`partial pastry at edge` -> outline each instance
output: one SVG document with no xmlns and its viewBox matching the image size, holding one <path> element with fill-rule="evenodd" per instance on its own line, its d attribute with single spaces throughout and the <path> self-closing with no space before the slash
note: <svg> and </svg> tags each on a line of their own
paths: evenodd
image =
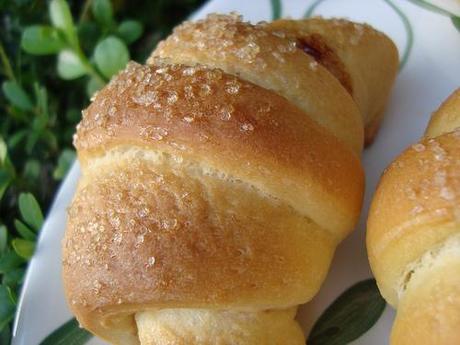
<svg viewBox="0 0 460 345">
<path fill-rule="evenodd" d="M 391 344 L 396 345 L 414 344 L 431 345 L 437 344 L 452 345 L 460 343 L 460 242 L 460 89 L 457 89 L 432 116 L 424 137 L 398 157 L 389 167 L 383 175 L 371 206 L 368 222 L 367 245 L 371 266 L 382 294 L 389 303 L 398 310 L 391 337 Z"/>
<path fill-rule="evenodd" d="M 364 185 L 364 175 L 359 159 L 363 143 L 363 120 L 353 98 L 332 73 L 298 48 L 295 40 L 273 32 L 267 24 L 251 25 L 234 16 L 213 15 L 200 22 L 207 28 L 207 21 L 221 23 L 216 37 L 206 32 L 208 39 L 224 41 L 222 28 L 236 27 L 234 46 L 227 55 L 228 61 L 219 67 L 197 44 L 201 55 L 182 61 L 176 55 L 163 52 L 146 66 L 132 63 L 103 89 L 84 113 L 74 140 L 83 174 L 69 212 L 67 231 L 63 245 L 63 271 L 66 294 L 69 304 L 82 326 L 113 344 L 267 344 L 304 344 L 305 340 L 299 325 L 294 319 L 297 306 L 310 300 L 317 292 L 326 275 L 336 246 L 355 227 L 361 208 Z M 253 71 L 238 59 L 252 55 L 261 66 Z M 279 77 L 275 90 L 256 73 Z M 308 99 L 303 107 L 296 97 L 302 94 Z M 259 39 L 264 40 L 263 51 L 257 51 Z M 232 58 L 238 67 L 230 68 Z"/>
</svg>

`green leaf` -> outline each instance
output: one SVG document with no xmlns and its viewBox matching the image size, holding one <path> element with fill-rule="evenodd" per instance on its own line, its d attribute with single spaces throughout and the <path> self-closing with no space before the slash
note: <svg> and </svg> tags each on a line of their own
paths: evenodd
<svg viewBox="0 0 460 345">
<path fill-rule="evenodd" d="M 26 129 L 23 129 L 19 130 L 13 134 L 8 138 L 8 143 L 11 148 L 13 148 L 17 145 L 24 139 L 28 132 L 28 130 Z"/>
<path fill-rule="evenodd" d="M 7 288 L 8 296 L 12 304 L 13 303 L 15 306 L 17 303 L 17 296 L 16 292 L 9 287 L 7 285 Z"/>
<path fill-rule="evenodd" d="M 142 25 L 139 21 L 133 20 L 125 20 L 118 26 L 117 30 L 117 34 L 128 44 L 130 44 L 135 41 L 142 35 L 143 29 Z"/>
<path fill-rule="evenodd" d="M 457 30 L 460 31 L 460 17 L 452 16 L 454 17 L 451 17 L 452 22 Z"/>
<path fill-rule="evenodd" d="M 27 240 L 34 241 L 36 238 L 36 234 L 30 229 L 24 223 L 17 219 L 15 219 L 14 222 L 15 227 L 18 232 L 23 238 Z"/>
<path fill-rule="evenodd" d="M 4 274 L 18 267 L 24 263 L 24 260 L 13 251 L 11 250 L 2 255 L 0 258 L 0 274 Z"/>
<path fill-rule="evenodd" d="M 48 95 L 47 91 L 45 87 L 39 85 L 37 81 L 34 84 L 35 97 L 37 101 L 38 116 L 33 120 L 35 120 L 33 129 L 37 130 L 41 130 L 45 128 L 48 124 L 49 120 L 48 101 Z"/>
<path fill-rule="evenodd" d="M 78 122 L 81 118 L 81 111 L 80 111 L 76 108 L 68 108 L 66 111 L 65 116 L 67 120 L 73 123 Z"/>
<path fill-rule="evenodd" d="M 31 258 L 35 250 L 35 243 L 31 241 L 26 240 L 19 238 L 14 238 L 12 242 L 12 246 L 16 253 L 21 257 L 27 260 Z"/>
<path fill-rule="evenodd" d="M 1 169 L 0 172 L 0 200 L 2 199 L 4 194 L 9 186 L 11 184 L 12 178 L 9 173 L 5 169 Z"/>
<path fill-rule="evenodd" d="M 22 110 L 29 111 L 33 109 L 33 105 L 28 94 L 24 90 L 17 82 L 13 81 L 5 81 L 2 85 L 3 92 L 8 101 L 15 106 Z"/>
<path fill-rule="evenodd" d="M 32 131 L 40 133 L 41 132 L 45 129 L 48 122 L 46 118 L 48 116 L 40 112 L 38 115 L 33 118 L 32 125 Z"/>
<path fill-rule="evenodd" d="M 105 84 L 98 78 L 92 78 L 94 77 L 90 78 L 86 86 L 86 92 L 89 98 L 91 98 L 94 93 L 102 88 Z"/>
<path fill-rule="evenodd" d="M 67 322 L 58 328 L 46 337 L 39 345 L 81 345 L 86 344 L 90 340 L 92 336 L 89 332 L 84 329 L 80 328 L 78 323 L 76 319 L 72 319 Z"/>
<path fill-rule="evenodd" d="M 7 155 L 3 163 L 3 167 L 2 168 L 8 173 L 11 178 L 14 178 L 16 173 L 15 172 L 15 168 L 10 159 L 8 155 Z"/>
<path fill-rule="evenodd" d="M 73 21 L 71 12 L 66 0 L 51 0 L 49 7 L 49 11 L 52 23 L 55 27 L 60 29 L 65 35 L 68 41 L 74 48 L 78 45 L 78 41 Z"/>
<path fill-rule="evenodd" d="M 95 61 L 97 66 L 104 76 L 109 78 L 125 67 L 130 58 L 128 50 L 125 43 L 118 38 L 113 36 L 110 36 L 105 39 L 99 42 L 95 49 L 94 56 Z"/>
<path fill-rule="evenodd" d="M 7 156 L 7 146 L 5 142 L 1 136 L 0 137 L 0 165 L 1 167 L 4 163 Z"/>
<path fill-rule="evenodd" d="M 21 193 L 19 197 L 19 209 L 22 217 L 27 224 L 31 226 L 33 230 L 37 231 L 41 228 L 43 221 L 43 215 L 39 205 L 37 201 L 34 196 L 30 193 Z"/>
<path fill-rule="evenodd" d="M 32 152 L 39 138 L 41 133 L 39 131 L 35 131 L 30 130 L 28 133 L 26 143 L 25 145 L 26 153 L 30 155 Z"/>
<path fill-rule="evenodd" d="M 282 13 L 282 4 L 280 0 L 271 0 L 272 14 L 272 20 L 275 20 L 280 18 Z"/>
<path fill-rule="evenodd" d="M 3 331 L 0 332 L 0 344 L 10 344 L 11 338 L 11 331 L 9 326 L 7 324 L 6 327 L 3 328 Z"/>
<path fill-rule="evenodd" d="M 59 31 L 52 27 L 48 26 L 32 26 L 28 27 L 23 31 L 21 39 L 21 46 L 23 50 L 30 54 L 39 55 L 43 55 L 54 54 L 58 52 L 63 49 L 66 45 L 64 41 L 60 36 Z"/>
<path fill-rule="evenodd" d="M 2 225 L 0 227 L 0 255 L 4 253 L 7 246 L 8 232 L 6 226 Z"/>
<path fill-rule="evenodd" d="M 9 170 L 8 172 L 8 166 L 9 160 L 7 154 L 7 148 L 6 144 L 1 136 L 0 137 L 0 200 L 1 200 L 6 190 L 10 184 L 12 180 L 12 176 L 11 175 Z"/>
<path fill-rule="evenodd" d="M 93 0 L 91 6 L 92 13 L 97 22 L 102 26 L 108 29 L 109 28 L 113 25 L 113 9 L 110 1 L 108 0 Z"/>
<path fill-rule="evenodd" d="M 3 284 L 13 288 L 23 283 L 25 273 L 25 269 L 23 268 L 17 268 L 3 275 L 2 285 Z"/>
<path fill-rule="evenodd" d="M 86 67 L 79 57 L 71 50 L 66 49 L 60 52 L 58 56 L 57 70 L 60 77 L 67 80 L 75 79 L 84 75 L 87 71 Z"/>
<path fill-rule="evenodd" d="M 41 135 L 41 139 L 45 141 L 50 149 L 52 151 L 57 150 L 59 144 L 58 143 L 57 138 L 55 132 L 54 132 L 47 129 L 43 131 Z"/>
<path fill-rule="evenodd" d="M 66 174 L 75 159 L 75 151 L 74 151 L 70 149 L 64 149 L 60 155 L 58 161 L 57 165 L 53 173 L 53 177 L 58 180 L 62 179 Z"/>
<path fill-rule="evenodd" d="M 447 16 L 455 15 L 455 13 L 453 13 L 446 7 L 442 5 L 444 1 L 437 1 L 437 2 L 425 0 L 408 0 L 415 4 L 421 7 L 431 11 L 435 13 L 438 13 Z"/>
<path fill-rule="evenodd" d="M 39 178 L 41 166 L 39 161 L 35 159 L 31 159 L 26 162 L 26 163 L 24 167 L 24 171 L 23 173 L 24 177 L 28 180 L 33 181 L 37 180 Z"/>
<path fill-rule="evenodd" d="M 0 285 L 0 331 L 2 331 L 5 326 L 13 319 L 15 311 L 15 305 L 11 300 L 10 295 L 11 297 L 10 291 L 11 291 L 8 287 L 4 285 Z"/>
<path fill-rule="evenodd" d="M 370 279 L 358 283 L 352 286 L 341 295 L 328 307 L 315 324 L 307 340 L 307 345 L 344 345 L 358 338 L 374 325 L 381 315 L 384 309 L 386 304 L 379 291 L 374 279 Z"/>
</svg>

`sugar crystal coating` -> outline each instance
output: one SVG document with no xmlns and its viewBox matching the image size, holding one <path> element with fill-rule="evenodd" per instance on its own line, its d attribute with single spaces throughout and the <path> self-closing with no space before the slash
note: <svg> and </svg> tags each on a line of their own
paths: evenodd
<svg viewBox="0 0 460 345">
<path fill-rule="evenodd" d="M 83 242 L 67 238 L 65 245 L 67 253 L 64 266 L 82 265 L 98 272 L 98 283 L 91 282 L 92 291 L 100 295 L 109 290 L 113 293 L 113 303 L 133 302 L 132 297 L 123 294 L 122 283 L 113 274 L 114 270 L 122 269 L 128 281 L 137 281 L 150 294 L 158 289 L 161 284 L 170 284 L 176 275 L 156 280 L 148 272 L 159 271 L 168 263 L 163 254 L 176 249 L 178 233 L 186 234 L 195 226 L 193 217 L 187 216 L 186 211 L 198 209 L 198 216 L 210 214 L 199 210 L 207 208 L 208 192 L 205 187 L 199 194 L 193 192 L 196 176 L 209 173 L 197 170 L 193 176 L 184 178 L 179 171 L 163 171 L 157 166 L 144 166 L 143 160 L 155 161 L 158 157 L 145 159 L 146 151 L 168 157 L 170 164 L 185 166 L 196 153 L 209 147 L 218 147 L 229 156 L 239 154 L 238 149 L 224 147 L 229 136 L 233 142 L 247 141 L 253 150 L 269 161 L 274 158 L 280 162 L 289 162 L 300 150 L 290 150 L 289 142 L 300 145 L 307 141 L 301 129 L 306 117 L 282 97 L 220 70 L 199 65 L 190 66 L 172 65 L 164 60 L 154 60 L 154 66 L 144 66 L 131 62 L 95 98 L 78 129 L 75 144 L 84 157 L 103 161 L 114 147 L 121 151 L 126 149 L 127 144 L 141 149 L 127 162 L 118 162 L 116 166 L 105 166 L 101 162 L 97 169 L 85 161 L 82 165 L 86 180 L 69 212 L 72 229 L 81 233 Z M 216 35 L 223 37 L 222 44 L 234 47 L 233 53 L 235 57 L 263 68 L 265 62 L 260 56 L 259 39 L 270 34 L 259 28 L 249 26 L 245 41 L 235 43 L 232 37 L 238 33 L 229 25 L 225 31 L 217 24 L 213 29 Z M 343 161 L 332 155 L 331 162 L 322 162 L 323 158 L 311 148 L 301 159 L 317 169 L 340 169 Z M 273 49 L 272 56 L 281 62 L 297 49 L 292 41 L 286 40 Z M 180 253 L 206 252 L 210 250 L 208 245 L 193 240 Z M 272 173 L 264 161 L 258 166 L 247 159 L 241 162 L 245 169 L 263 170 L 267 177 Z M 235 258 L 252 258 L 253 250 L 239 244 L 234 250 Z M 340 189 L 332 178 L 319 176 L 319 180 L 326 190 Z M 77 216 L 86 205 L 104 204 L 86 218 Z M 196 29 L 195 34 L 198 48 L 207 49 L 206 37 Z M 339 148 L 334 137 L 326 134 L 311 143 L 322 142 L 326 147 L 331 142 Z M 218 224 L 219 229 L 238 231 L 234 218 L 229 216 L 230 226 Z M 152 249 L 152 243 L 161 243 L 164 238 L 172 243 L 171 248 Z M 237 178 L 228 178 L 226 172 L 216 171 L 220 179 L 228 179 L 228 183 L 241 183 Z M 274 255 L 269 258 L 280 265 L 286 261 L 283 256 Z M 313 132 L 323 134 L 323 129 L 307 121 Z M 84 295 L 76 295 L 76 304 L 83 304 Z M 234 16 L 223 21 L 239 22 L 241 18 Z M 352 153 L 346 164 L 356 164 Z M 242 270 L 242 265 L 235 264 L 235 270 Z M 248 98 L 253 94 L 266 96 Z M 210 20 L 222 21 L 220 16 Z M 350 153 L 344 149 L 345 156 Z"/>
<path fill-rule="evenodd" d="M 169 125 L 179 118 L 181 123 L 188 126 L 197 125 L 197 129 L 202 128 L 200 124 L 213 122 L 218 127 L 226 123 L 247 136 L 254 132 L 259 121 L 264 121 L 266 126 L 276 128 L 280 126 L 275 118 L 263 119 L 274 110 L 269 99 L 255 100 L 253 110 L 246 114 L 240 113 L 236 105 L 241 93 L 255 86 L 236 77 L 224 73 L 220 70 L 198 65 L 193 66 L 165 65 L 163 60 L 158 60 L 159 65 L 143 66 L 132 62 L 110 82 L 106 89 L 96 96 L 90 111 L 85 111 L 75 137 L 75 145 L 80 149 L 94 147 L 102 143 L 108 135 L 114 137 L 121 127 L 128 126 L 137 132 L 140 138 L 150 141 L 162 142 L 182 151 L 188 149 L 176 137 Z M 200 130 L 197 134 L 199 141 L 205 142 L 210 139 L 209 134 Z M 105 95 L 108 91 L 112 96 L 107 100 Z"/>
<path fill-rule="evenodd" d="M 286 54 L 291 54 L 297 51 L 296 43 L 294 39 L 288 38 L 284 32 L 277 31 L 273 32 L 263 23 L 259 23 L 255 25 L 243 21 L 241 16 L 237 15 L 232 15 L 210 14 L 205 19 L 192 22 L 185 22 L 174 29 L 173 34 L 164 41 L 159 44 L 155 52 L 155 56 L 169 56 L 166 52 L 168 48 L 168 44 L 176 45 L 180 43 L 181 47 L 188 49 L 196 49 L 214 58 L 218 59 L 235 58 L 242 63 L 253 65 L 263 70 L 267 65 L 267 57 L 263 55 L 268 52 L 280 63 L 284 63 Z M 262 40 L 268 36 L 276 37 L 279 41 L 274 50 Z M 154 63 L 155 57 L 153 56 L 148 59 L 148 63 Z M 183 72 L 187 74 L 193 72 L 193 67 Z"/>
<path fill-rule="evenodd" d="M 254 126 L 250 123 L 243 123 L 240 128 L 241 128 L 241 130 L 245 132 L 249 131 L 253 131 L 254 130 Z"/>
<path fill-rule="evenodd" d="M 153 256 L 148 259 L 147 267 L 153 267 L 155 263 L 156 260 L 155 257 L 153 257 Z"/>
<path fill-rule="evenodd" d="M 425 150 L 425 146 L 423 144 L 419 143 L 418 144 L 414 144 L 412 147 L 415 151 L 419 152 L 423 152 L 421 151 Z"/>
</svg>

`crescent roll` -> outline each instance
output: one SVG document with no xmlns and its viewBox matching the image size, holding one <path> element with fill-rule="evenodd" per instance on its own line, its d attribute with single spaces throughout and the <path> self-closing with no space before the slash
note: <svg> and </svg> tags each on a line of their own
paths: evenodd
<svg viewBox="0 0 460 345">
<path fill-rule="evenodd" d="M 371 206 L 368 222 L 367 243 L 370 262 L 382 295 L 398 311 L 391 335 L 391 344 L 396 345 L 412 344 L 429 345 L 439 344 L 452 345 L 460 343 L 460 145 L 460 89 L 457 89 L 432 116 L 424 137 L 417 143 L 405 151 L 391 164 L 382 177 Z"/>
<path fill-rule="evenodd" d="M 275 33 L 269 24 L 252 25 L 233 15 L 211 15 L 207 19 L 182 25 L 156 49 L 147 65 L 131 63 L 98 93 L 85 111 L 74 140 L 82 173 L 74 199 L 69 209 L 67 229 L 63 245 L 63 279 L 69 305 L 83 327 L 113 344 L 136 345 L 194 345 L 305 344 L 304 335 L 295 318 L 297 306 L 308 301 L 316 294 L 327 273 L 335 248 L 353 229 L 360 214 L 364 185 L 364 175 L 360 160 L 364 132 L 363 117 L 351 94 L 329 70 L 297 46 L 297 41 L 286 34 Z M 365 32 L 378 40 L 390 40 L 366 27 Z M 381 63 L 393 64 L 393 56 L 388 62 L 383 55 Z"/>
</svg>

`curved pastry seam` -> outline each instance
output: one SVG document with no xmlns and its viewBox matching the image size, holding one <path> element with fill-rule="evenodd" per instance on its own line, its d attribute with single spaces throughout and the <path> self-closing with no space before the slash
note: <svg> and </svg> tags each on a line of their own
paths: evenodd
<svg viewBox="0 0 460 345">
<path fill-rule="evenodd" d="M 112 159 L 119 161 L 125 160 L 128 161 L 133 158 L 138 157 L 144 158 L 151 164 L 158 165 L 164 163 L 174 167 L 175 166 L 185 169 L 187 175 L 194 177 L 199 177 L 208 176 L 232 183 L 237 183 L 249 189 L 254 191 L 262 197 L 271 200 L 272 202 L 284 204 L 298 214 L 307 219 L 308 222 L 313 224 L 327 233 L 334 241 L 336 238 L 336 234 L 326 228 L 322 227 L 307 214 L 304 213 L 287 201 L 271 193 L 267 190 L 263 190 L 257 186 L 230 173 L 219 170 L 211 166 L 206 166 L 200 163 L 190 160 L 185 159 L 181 156 L 177 155 L 173 155 L 165 151 L 153 150 L 148 150 L 144 148 L 129 148 L 117 147 L 105 152 L 101 155 L 94 156 L 88 160 L 82 171 L 84 177 L 81 182 L 84 185 L 88 179 L 88 175 L 94 170 L 99 176 L 101 172 L 100 166 L 113 164 Z"/>
<path fill-rule="evenodd" d="M 414 219 L 411 219 L 403 223 L 396 227 L 390 232 L 386 232 L 380 239 L 378 244 L 373 250 L 375 256 L 379 256 L 389 246 L 395 241 L 399 240 L 404 234 L 410 233 L 410 229 L 415 227 L 419 225 L 425 225 L 434 224 L 442 222 L 446 220 L 446 215 L 438 210 L 433 210 L 435 211 L 425 213 L 420 215 Z"/>
<path fill-rule="evenodd" d="M 222 71 L 228 75 L 233 76 L 246 82 L 251 83 L 262 89 L 275 93 L 286 100 L 291 105 L 296 108 L 306 116 L 310 120 L 333 136 L 349 149 L 354 154 L 359 158 L 361 157 L 364 142 L 360 144 L 360 147 L 354 147 L 353 143 L 343 137 L 330 127 L 326 125 L 313 116 L 311 116 L 311 112 L 306 111 L 302 105 L 303 101 L 301 98 L 294 95 L 288 95 L 288 93 L 284 91 L 284 88 L 269 87 L 261 82 L 251 77 L 245 73 L 244 69 L 235 68 L 233 71 L 224 64 L 218 63 L 202 62 L 198 59 L 183 59 L 179 57 L 173 57 L 165 55 L 152 55 L 147 61 L 148 65 L 157 66 L 179 65 L 189 67 L 204 67 L 210 69 L 217 69 Z M 324 69 L 324 72 L 330 73 L 340 84 L 340 82 L 325 66 L 321 65 L 321 67 L 314 67 Z M 361 128 L 364 130 L 365 125 L 362 119 L 359 118 Z M 349 95 L 354 104 L 356 103 L 350 93 Z M 349 92 L 344 88 L 347 93 Z"/>
<path fill-rule="evenodd" d="M 432 270 L 447 256 L 460 256 L 460 234 L 454 234 L 447 238 L 435 248 L 425 251 L 418 259 L 413 261 L 406 266 L 406 268 L 398 281 L 396 290 L 398 298 L 398 302 L 403 298 L 406 291 L 410 286 L 419 276 Z"/>
</svg>

